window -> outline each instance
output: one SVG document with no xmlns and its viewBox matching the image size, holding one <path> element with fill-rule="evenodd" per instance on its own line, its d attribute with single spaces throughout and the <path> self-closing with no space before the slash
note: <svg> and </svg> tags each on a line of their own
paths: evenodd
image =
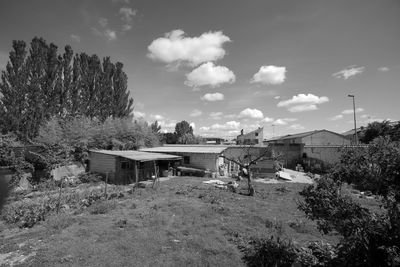
<svg viewBox="0 0 400 267">
<path fill-rule="evenodd" d="M 257 133 L 255 133 L 256 138 L 259 134 Z"/>
<path fill-rule="evenodd" d="M 184 164 L 190 164 L 190 156 L 184 156 Z"/>
<path fill-rule="evenodd" d="M 128 169 L 129 167 L 129 162 L 125 161 L 124 161 L 122 162 L 121 163 L 121 169 Z"/>
</svg>

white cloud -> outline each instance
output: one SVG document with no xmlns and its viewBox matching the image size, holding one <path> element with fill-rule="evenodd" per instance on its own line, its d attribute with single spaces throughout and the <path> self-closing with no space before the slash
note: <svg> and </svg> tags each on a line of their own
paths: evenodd
<svg viewBox="0 0 400 267">
<path fill-rule="evenodd" d="M 318 109 L 316 104 L 321 104 L 329 101 L 329 98 L 325 96 L 319 97 L 315 95 L 311 94 L 299 94 L 295 96 L 294 96 L 290 99 L 282 101 L 281 101 L 276 105 L 279 107 L 287 107 L 290 112 L 298 112 L 309 111 Z"/>
<path fill-rule="evenodd" d="M 263 114 L 260 110 L 256 109 L 247 108 L 243 110 L 239 113 L 239 118 L 248 118 L 257 119 L 261 119 L 263 118 Z"/>
<path fill-rule="evenodd" d="M 300 130 L 305 129 L 305 127 L 299 124 L 294 124 L 288 127 L 291 129 L 296 130 Z"/>
<path fill-rule="evenodd" d="M 78 42 L 78 44 L 81 40 L 81 37 L 78 35 L 72 34 L 71 33 L 70 38 L 76 42 Z"/>
<path fill-rule="evenodd" d="M 146 114 L 143 112 L 138 111 L 134 111 L 134 117 L 140 118 L 141 117 L 145 117 Z"/>
<path fill-rule="evenodd" d="M 125 22 L 126 23 L 131 23 L 131 20 L 132 22 L 134 16 L 136 16 L 137 12 L 138 11 L 129 7 L 121 7 L 119 11 L 119 13 L 121 16 L 121 20 Z"/>
<path fill-rule="evenodd" d="M 211 118 L 215 120 L 217 120 L 221 119 L 221 118 L 223 114 L 222 112 L 212 112 L 209 114 L 210 118 Z"/>
<path fill-rule="evenodd" d="M 100 19 L 99 17 L 98 23 L 101 27 L 101 30 L 100 30 L 95 27 L 93 27 L 91 28 L 93 33 L 98 36 L 105 37 L 108 41 L 112 41 L 117 39 L 117 36 L 116 31 L 111 29 L 107 27 L 108 25 L 108 20 L 105 18 L 101 17 Z"/>
<path fill-rule="evenodd" d="M 153 114 L 149 116 L 154 120 L 160 121 L 165 119 L 164 118 L 162 115 L 157 114 L 153 115 Z"/>
<path fill-rule="evenodd" d="M 232 119 L 239 117 L 235 114 L 228 114 L 223 116 L 225 117 L 223 118 Z"/>
<path fill-rule="evenodd" d="M 295 113 L 296 112 L 300 112 L 316 110 L 318 109 L 316 105 L 314 104 L 307 104 L 303 105 L 300 105 L 292 106 L 288 108 L 288 111 Z"/>
<path fill-rule="evenodd" d="M 281 118 L 283 119 L 278 119 L 273 122 L 273 125 L 286 125 L 290 122 L 296 121 L 298 119 L 292 118 Z"/>
<path fill-rule="evenodd" d="M 262 122 L 269 123 L 269 122 L 273 122 L 275 120 L 273 118 L 265 117 L 262 121 Z"/>
<path fill-rule="evenodd" d="M 192 121 L 189 125 L 191 126 L 193 130 L 196 128 L 196 124 L 193 122 Z"/>
<path fill-rule="evenodd" d="M 108 25 L 108 19 L 103 17 L 100 17 L 98 21 L 98 22 L 100 25 L 101 26 L 104 28 Z"/>
<path fill-rule="evenodd" d="M 132 29 L 132 25 L 127 24 L 123 24 L 125 25 L 122 25 L 122 31 L 128 31 Z"/>
<path fill-rule="evenodd" d="M 354 110 L 352 109 L 346 109 L 348 110 L 344 110 L 340 113 L 342 114 L 349 115 L 347 114 L 352 114 L 354 113 Z M 365 110 L 362 108 L 357 108 L 355 111 L 357 113 L 363 112 Z"/>
<path fill-rule="evenodd" d="M 256 74 L 253 75 L 253 77 L 250 82 L 253 83 L 271 84 L 274 85 L 282 84 L 285 81 L 286 77 L 286 67 L 280 67 L 271 65 L 269 66 L 261 66 L 259 70 Z"/>
<path fill-rule="evenodd" d="M 197 117 L 201 115 L 202 115 L 202 111 L 197 109 L 194 109 L 190 114 L 191 117 Z"/>
<path fill-rule="evenodd" d="M 281 97 L 280 96 L 276 96 L 273 98 L 279 100 Z"/>
<path fill-rule="evenodd" d="M 110 41 L 115 40 L 117 39 L 116 32 L 112 30 L 108 29 L 107 28 L 104 32 L 105 37 Z"/>
<path fill-rule="evenodd" d="M 329 119 L 329 120 L 334 121 L 338 120 L 343 119 L 343 115 L 341 114 L 334 116 L 330 118 Z"/>
<path fill-rule="evenodd" d="M 224 100 L 224 95 L 222 93 L 218 93 L 218 92 L 216 93 L 208 93 L 201 97 L 202 100 L 207 101 L 212 101 L 210 102 L 216 101 L 220 101 Z"/>
<path fill-rule="evenodd" d="M 217 124 L 219 123 L 213 124 L 210 128 L 210 129 L 215 130 L 237 130 L 240 126 L 240 122 L 234 121 L 229 121 L 223 124 Z"/>
<path fill-rule="evenodd" d="M 350 66 L 340 71 L 333 74 L 332 75 L 333 77 L 338 78 L 342 78 L 346 80 L 355 75 L 360 74 L 364 71 L 365 67 L 357 67 L 354 65 L 352 66 Z"/>
<path fill-rule="evenodd" d="M 147 56 L 152 59 L 161 61 L 169 64 L 176 62 L 186 62 L 194 66 L 198 65 L 204 62 L 215 61 L 224 57 L 226 53 L 222 46 L 225 42 L 229 42 L 230 38 L 226 36 L 220 31 L 204 33 L 198 37 L 184 37 L 184 31 L 178 29 L 167 33 L 162 37 L 155 39 L 148 47 L 149 52 Z"/>
<path fill-rule="evenodd" d="M 388 67 L 381 67 L 377 69 L 382 72 L 386 72 L 390 70 Z"/>
<path fill-rule="evenodd" d="M 217 87 L 224 83 L 234 83 L 236 78 L 234 73 L 226 67 L 222 66 L 215 66 L 213 62 L 208 62 L 201 65 L 186 75 L 187 79 L 185 82 L 186 85 L 193 87 L 198 87 L 206 85 L 213 87 Z"/>
<path fill-rule="evenodd" d="M 199 130 L 202 131 L 209 131 L 210 129 L 210 127 L 204 126 L 202 127 L 200 127 Z"/>
</svg>

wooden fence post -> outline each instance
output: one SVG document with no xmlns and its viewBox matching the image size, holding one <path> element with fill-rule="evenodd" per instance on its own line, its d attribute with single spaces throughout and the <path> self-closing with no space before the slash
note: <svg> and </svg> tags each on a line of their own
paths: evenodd
<svg viewBox="0 0 400 267">
<path fill-rule="evenodd" d="M 61 202 L 62 191 L 63 181 L 64 178 L 61 178 L 60 183 L 61 181 L 60 188 L 58 201 L 57 208 L 57 213 L 59 213 Z"/>
<path fill-rule="evenodd" d="M 105 196 L 107 200 L 107 191 L 108 177 L 109 172 L 106 172 L 105 185 Z"/>
</svg>

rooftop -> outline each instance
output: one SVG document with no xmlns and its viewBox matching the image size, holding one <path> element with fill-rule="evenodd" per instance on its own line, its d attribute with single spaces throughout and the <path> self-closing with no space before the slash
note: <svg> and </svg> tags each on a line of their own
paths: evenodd
<svg viewBox="0 0 400 267">
<path fill-rule="evenodd" d="M 228 146 L 218 145 L 165 145 L 161 147 L 146 148 L 140 149 L 140 151 L 149 152 L 173 153 L 195 153 L 214 154 L 219 154 L 223 152 L 224 150 L 228 148 Z"/>
<path fill-rule="evenodd" d="M 302 138 L 308 136 L 314 133 L 322 132 L 323 131 L 328 132 L 344 137 L 344 136 L 338 133 L 323 129 L 324 130 L 317 130 L 300 133 L 295 134 L 291 134 L 287 135 L 274 137 L 270 139 L 264 140 L 268 142 L 270 141 L 287 140 L 287 139 Z"/>
<path fill-rule="evenodd" d="M 90 152 L 99 153 L 110 155 L 118 156 L 129 159 L 142 162 L 158 160 L 178 160 L 182 158 L 180 156 L 164 154 L 156 153 L 152 153 L 140 151 L 130 150 L 123 151 L 103 150 L 90 150 Z"/>
</svg>

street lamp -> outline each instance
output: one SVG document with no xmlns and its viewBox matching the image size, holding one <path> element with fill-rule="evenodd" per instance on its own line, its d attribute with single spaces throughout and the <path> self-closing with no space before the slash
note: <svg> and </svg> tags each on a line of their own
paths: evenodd
<svg viewBox="0 0 400 267">
<path fill-rule="evenodd" d="M 356 121 L 356 117 L 355 102 L 355 97 L 354 95 L 350 95 L 349 93 L 348 97 L 351 97 L 353 100 L 353 108 L 354 118 L 354 122 L 355 138 L 355 144 L 358 145 L 358 137 L 357 132 Z"/>
</svg>

